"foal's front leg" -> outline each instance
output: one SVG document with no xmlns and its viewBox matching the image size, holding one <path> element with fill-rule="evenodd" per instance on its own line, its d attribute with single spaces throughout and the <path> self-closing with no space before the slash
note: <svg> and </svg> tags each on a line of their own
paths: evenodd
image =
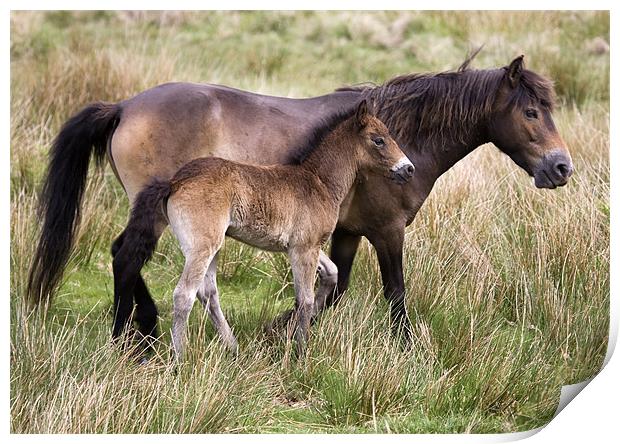
<svg viewBox="0 0 620 444">
<path fill-rule="evenodd" d="M 293 274 L 296 297 L 296 307 L 294 315 L 296 322 L 295 338 L 297 343 L 297 350 L 299 356 L 303 355 L 306 346 L 311 319 L 314 308 L 314 279 L 317 266 L 320 248 L 317 246 L 313 247 L 296 247 L 290 250 L 289 253 Z"/>
<path fill-rule="evenodd" d="M 319 283 L 315 298 L 311 321 L 315 321 L 328 303 L 333 294 L 336 289 L 338 278 L 338 269 L 332 260 L 320 249 L 318 261 L 317 271 L 319 279 Z M 296 309 L 288 309 L 276 318 L 266 328 L 267 333 L 278 331 L 286 326 L 292 318 Z"/>
</svg>

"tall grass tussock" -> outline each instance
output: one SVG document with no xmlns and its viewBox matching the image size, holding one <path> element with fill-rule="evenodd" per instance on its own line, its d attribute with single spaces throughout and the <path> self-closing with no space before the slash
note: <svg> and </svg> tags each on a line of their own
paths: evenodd
<svg viewBox="0 0 620 444">
<path fill-rule="evenodd" d="M 11 324 L 10 426 L 13 433 L 169 433 L 288 432 L 477 433 L 522 431 L 547 424 L 556 408 L 561 387 L 592 377 L 600 370 L 606 351 L 609 319 L 609 14 L 604 12 L 71 12 L 12 12 L 11 19 Z M 204 314 L 198 308 L 192 314 L 186 360 L 175 370 L 168 355 L 172 292 L 184 261 L 173 237 L 166 233 L 144 275 L 158 304 L 163 334 L 154 357 L 143 366 L 111 344 L 112 292 L 110 244 L 126 223 L 129 205 L 110 168 L 90 174 L 78 237 L 62 285 L 47 311 L 29 312 L 23 299 L 38 230 L 37 195 L 46 166 L 46 154 L 62 123 L 85 104 L 94 100 L 117 101 L 168 80 L 219 83 L 263 93 L 299 97 L 323 94 L 343 85 L 369 81 L 380 83 L 403 72 L 451 70 L 459 65 L 470 48 L 486 45 L 473 64 L 479 68 L 504 66 L 516 55 L 525 54 L 527 67 L 553 78 L 561 102 L 554 119 L 573 156 L 575 173 L 567 187 L 553 191 L 537 190 L 525 173 L 491 145 L 480 148 L 442 176 L 406 234 L 405 269 L 409 313 L 414 327 L 414 346 L 404 351 L 390 332 L 377 262 L 370 244 L 362 242 L 346 298 L 337 308 L 326 312 L 312 330 L 307 356 L 295 361 L 290 342 L 266 337 L 262 326 L 293 303 L 292 277 L 285 259 L 228 240 L 220 258 L 219 282 L 223 309 L 241 344 L 237 359 L 226 354 Z"/>
</svg>

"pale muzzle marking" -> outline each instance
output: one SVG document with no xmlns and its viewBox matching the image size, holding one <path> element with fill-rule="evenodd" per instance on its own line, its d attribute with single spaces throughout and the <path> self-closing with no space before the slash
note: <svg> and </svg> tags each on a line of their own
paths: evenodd
<svg viewBox="0 0 620 444">
<path fill-rule="evenodd" d="M 409 159 L 405 156 L 404 156 L 399 159 L 399 161 L 393 166 L 389 169 L 393 172 L 397 171 L 405 167 L 409 166 L 414 167 L 414 166 Z"/>
</svg>

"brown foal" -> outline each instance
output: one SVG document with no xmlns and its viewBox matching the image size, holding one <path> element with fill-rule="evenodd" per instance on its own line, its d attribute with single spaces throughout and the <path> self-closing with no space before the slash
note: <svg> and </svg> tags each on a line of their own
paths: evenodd
<svg viewBox="0 0 620 444">
<path fill-rule="evenodd" d="M 390 136 L 386 126 L 369 112 L 365 99 L 358 106 L 332 116 L 315 129 L 299 153 L 296 164 L 265 166 L 248 165 L 213 157 L 194 160 L 180 169 L 170 181 L 155 181 L 139 193 L 133 206 L 124 241 L 130 243 L 140 260 L 147 261 L 154 249 L 158 236 L 157 215 L 162 208 L 186 258 L 184 269 L 173 295 L 172 347 L 176 358 L 182 357 L 188 319 L 196 296 L 208 310 L 210 318 L 228 348 L 236 352 L 237 342 L 221 310 L 216 282 L 216 257 L 226 235 L 253 246 L 266 250 L 287 253 L 292 267 L 296 297 L 295 322 L 295 338 L 300 355 L 305 348 L 311 318 L 335 285 L 336 266 L 320 249 L 336 226 L 340 206 L 359 175 L 368 173 L 381 174 L 403 184 L 413 175 L 413 165 Z M 321 284 L 315 302 L 314 281 L 316 269 L 334 277 L 330 284 Z"/>
</svg>

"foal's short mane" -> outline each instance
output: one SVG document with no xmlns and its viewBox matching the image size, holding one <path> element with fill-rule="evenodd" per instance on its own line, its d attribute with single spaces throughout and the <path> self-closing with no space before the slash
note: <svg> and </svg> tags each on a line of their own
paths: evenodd
<svg viewBox="0 0 620 444">
<path fill-rule="evenodd" d="M 363 98 L 368 99 L 376 114 L 387 126 L 400 143 L 417 150 L 430 143 L 467 142 L 465 138 L 475 124 L 490 117 L 497 93 L 506 74 L 506 68 L 478 70 L 468 68 L 473 56 L 467 59 L 457 70 L 437 73 L 414 73 L 396 77 L 379 86 L 366 84 L 341 88 L 336 91 L 360 91 Z M 519 83 L 509 98 L 511 106 L 524 106 L 531 100 L 552 109 L 556 100 L 552 82 L 532 71 L 522 69 Z"/>
<path fill-rule="evenodd" d="M 339 110 L 333 114 L 322 119 L 315 127 L 310 130 L 299 146 L 290 150 L 293 154 L 289 164 L 301 164 L 315 149 L 319 147 L 329 133 L 330 133 L 343 122 L 352 117 L 355 114 L 357 107 L 352 107 Z"/>
</svg>

